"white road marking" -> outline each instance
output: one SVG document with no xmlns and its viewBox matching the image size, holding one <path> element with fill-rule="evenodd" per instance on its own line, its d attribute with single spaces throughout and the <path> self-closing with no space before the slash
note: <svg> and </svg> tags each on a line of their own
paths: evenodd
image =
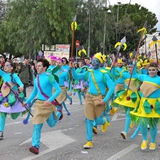
<svg viewBox="0 0 160 160">
<path fill-rule="evenodd" d="M 41 151 L 41 149 L 39 154 L 35 156 L 34 154 L 26 158 L 22 159 L 23 160 L 31 160 L 36 159 L 41 156 L 43 156 L 43 155 L 59 148 L 62 148 L 64 146 L 74 142 L 75 140 L 64 134 L 59 130 L 57 130 L 55 131 L 43 133 L 41 135 L 41 143 L 42 143 L 48 147 L 50 149 L 47 149 L 43 151 Z M 31 143 L 31 138 L 27 140 L 21 144 L 19 145 L 22 145 L 26 143 Z"/>
<path fill-rule="evenodd" d="M 117 160 L 130 152 L 139 146 L 140 145 L 133 144 L 132 145 L 121 151 L 109 158 L 106 160 Z"/>
<path fill-rule="evenodd" d="M 9 123 L 4 126 L 8 126 L 16 124 L 19 124 L 23 122 L 21 121 L 16 121 L 18 122 Z"/>
<path fill-rule="evenodd" d="M 84 108 L 79 109 L 70 110 L 68 110 L 72 112 L 70 113 L 79 111 L 81 110 L 84 110 Z"/>
<path fill-rule="evenodd" d="M 7 126 L 19 124 L 23 123 L 23 119 L 22 121 L 18 121 L 10 123 L 6 123 L 5 127 L 6 126 Z M 76 112 L 84 109 L 85 108 L 81 108 L 77 109 L 69 109 L 70 113 L 73 114 L 71 113 Z M 28 121 L 28 122 L 32 120 L 32 117 L 30 117 Z M 19 119 L 23 118 L 24 119 L 27 117 L 19 117 Z M 63 113 L 65 113 L 65 109 L 62 110 L 64 110 Z"/>
<path fill-rule="evenodd" d="M 72 102 L 72 106 L 74 104 L 82 105 L 78 102 Z M 70 104 L 70 102 L 65 102 L 65 104 Z M 84 106 L 84 103 L 83 104 Z"/>
<path fill-rule="evenodd" d="M 126 118 L 118 118 L 118 116 L 126 116 L 123 114 L 119 113 L 115 113 L 114 116 L 113 116 L 111 121 L 124 120 Z"/>
</svg>

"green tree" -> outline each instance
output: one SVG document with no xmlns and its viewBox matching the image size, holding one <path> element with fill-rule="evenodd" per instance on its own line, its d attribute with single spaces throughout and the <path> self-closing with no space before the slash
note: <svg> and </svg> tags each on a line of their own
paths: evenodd
<svg viewBox="0 0 160 160">
<path fill-rule="evenodd" d="M 126 52 L 128 52 L 134 49 L 136 49 L 139 40 L 140 34 L 137 34 L 137 30 L 143 27 L 145 22 L 147 21 L 147 31 L 155 32 L 156 31 L 156 27 L 154 30 L 154 27 L 157 23 L 158 21 L 156 15 L 148 10 L 148 9 L 136 3 L 137 4 L 131 5 L 125 4 L 110 6 L 111 9 L 114 15 L 117 15 L 117 9 L 119 6 L 119 13 L 118 22 L 115 23 L 115 28 L 117 31 L 118 42 L 124 36 L 128 37 L 127 38 L 127 43 L 129 44 L 129 48 L 127 48 Z"/>
<path fill-rule="evenodd" d="M 124 52 L 129 52 L 136 48 L 139 40 L 140 34 L 137 34 L 137 30 L 143 27 L 144 23 L 148 20 L 148 25 L 147 30 L 152 30 L 152 32 L 156 31 L 156 27 L 155 29 L 153 29 L 156 24 L 158 21 L 156 16 L 154 13 L 150 12 L 144 7 L 140 5 L 136 4 L 132 5 L 124 4 L 119 5 L 119 12 L 118 23 L 117 20 L 117 15 L 118 5 L 110 6 L 108 8 L 104 8 L 104 2 L 106 1 L 98 0 L 88 1 L 78 0 L 77 2 L 76 0 L 77 14 L 77 20 L 79 25 L 80 23 L 80 30 L 76 31 L 76 35 L 75 37 L 81 41 L 83 45 L 84 45 L 86 49 L 88 45 L 88 35 L 89 29 L 88 25 L 89 19 L 89 6 L 90 4 L 91 18 L 91 29 L 90 27 L 91 33 L 91 54 L 93 54 L 100 51 L 102 52 L 102 48 L 104 31 L 104 24 L 106 21 L 106 38 L 105 47 L 111 52 L 116 52 L 114 46 L 116 42 L 121 40 L 125 35 L 126 37 L 128 46 L 126 51 Z M 107 14 L 106 20 L 105 18 L 104 20 L 106 10 L 107 10 L 109 9 L 111 10 L 111 14 Z M 108 49 L 108 46 L 110 46 L 110 49 Z M 117 35 L 117 40 L 116 38 Z"/>
<path fill-rule="evenodd" d="M 109 25 L 109 21 L 110 19 L 109 15 L 105 16 L 108 18 L 104 19 L 105 13 L 107 11 L 104 5 L 105 0 L 95 0 L 89 1 L 77 0 L 75 4 L 75 5 L 77 9 L 77 21 L 79 25 L 80 23 L 80 29 L 76 31 L 75 38 L 80 40 L 81 44 L 84 45 L 84 46 L 86 50 L 88 46 L 89 36 L 89 9 L 90 11 L 90 44 L 91 48 L 90 49 L 91 55 L 95 54 L 95 53 L 103 50 L 103 45 L 104 27 L 104 23 L 106 22 L 107 29 L 106 30 L 106 45 L 105 46 L 109 45 L 109 42 L 110 38 L 112 35 L 108 33 L 112 33 L 111 29 L 111 25 Z"/>
<path fill-rule="evenodd" d="M 49 0 L 42 0 L 38 1 L 30 0 L 17 0 L 13 1 L 11 0 L 8 4 L 9 9 L 8 9 L 6 21 L 6 25 L 8 44 L 10 45 L 14 45 L 15 49 L 15 53 L 12 54 L 22 54 L 22 55 L 30 53 L 30 54 L 34 54 L 39 50 L 41 49 L 41 45 L 44 44 L 48 44 L 48 45 L 60 43 L 70 43 L 69 39 L 71 34 L 70 29 L 69 31 L 71 21 L 74 16 L 74 9 L 72 8 L 73 2 L 73 0 L 66 0 L 62 2 L 62 1 L 57 0 L 53 1 Z"/>
</svg>

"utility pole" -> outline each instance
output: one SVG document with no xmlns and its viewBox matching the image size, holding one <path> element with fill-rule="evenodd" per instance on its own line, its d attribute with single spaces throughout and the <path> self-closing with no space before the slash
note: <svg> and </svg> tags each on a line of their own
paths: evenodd
<svg viewBox="0 0 160 160">
<path fill-rule="evenodd" d="M 104 25 L 104 29 L 103 42 L 103 54 L 105 54 L 105 46 L 106 32 L 106 21 L 107 7 L 107 0 L 105 2 L 105 8 L 104 6 L 105 14 L 105 19 L 104 17 L 105 20 Z"/>
<path fill-rule="evenodd" d="M 103 40 L 103 54 L 105 54 L 105 50 L 106 46 L 105 44 L 106 40 L 106 22 L 107 12 L 106 8 L 107 10 L 107 0 L 105 2 L 105 7 L 104 11 L 105 9 L 104 22 L 104 27 Z"/>
<path fill-rule="evenodd" d="M 88 0 L 88 4 L 89 8 L 88 6 L 89 12 L 89 26 L 87 27 L 89 27 L 88 40 L 88 57 L 90 57 L 90 23 L 91 15 L 90 11 L 91 13 L 90 6 L 90 2 L 92 1 Z"/>
<path fill-rule="evenodd" d="M 119 16 L 119 6 L 121 3 L 122 2 L 117 2 L 118 6 L 117 11 L 117 22 L 116 35 L 116 43 L 118 40 L 118 28 L 117 30 L 118 26 Z"/>
</svg>

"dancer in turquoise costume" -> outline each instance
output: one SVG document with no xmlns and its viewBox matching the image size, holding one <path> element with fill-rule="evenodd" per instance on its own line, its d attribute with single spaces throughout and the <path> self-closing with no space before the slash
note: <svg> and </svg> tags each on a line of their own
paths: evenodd
<svg viewBox="0 0 160 160">
<path fill-rule="evenodd" d="M 69 62 L 66 57 L 62 57 L 62 64 L 63 62 L 62 69 L 63 71 L 68 72 L 70 71 L 70 68 L 68 64 L 69 64 Z M 71 84 L 70 80 L 71 82 L 71 77 L 69 77 L 68 81 L 65 81 L 64 84 L 67 89 L 67 90 L 71 90 L 71 89 L 70 86 L 71 88 L 70 82 Z M 70 102 L 70 106 L 72 103 L 72 99 L 68 93 L 67 91 L 66 94 L 67 100 L 68 98 Z M 65 101 L 64 104 L 65 106 Z"/>
<path fill-rule="evenodd" d="M 63 106 L 67 112 L 67 115 L 70 115 L 70 113 L 67 108 L 65 102 L 65 101 L 67 98 L 67 90 L 65 85 L 66 84 L 64 83 L 69 81 L 69 73 L 65 71 L 62 69 L 63 63 L 61 58 L 57 58 L 57 66 L 58 66 L 60 67 L 58 71 L 55 73 L 59 78 L 59 85 L 62 91 L 61 93 L 57 98 L 58 102 L 63 105 Z"/>
<path fill-rule="evenodd" d="M 121 133 L 122 138 L 125 139 L 127 138 L 127 136 L 131 122 L 130 111 L 131 111 L 139 105 L 140 98 L 139 94 L 137 90 L 139 89 L 139 83 L 136 79 L 136 65 L 132 65 L 134 64 L 131 62 L 129 62 L 128 67 L 128 72 L 125 72 L 120 75 L 124 80 L 125 88 L 124 90 L 119 90 L 121 91 L 117 92 L 117 98 L 113 101 L 113 105 L 117 105 L 121 107 L 121 106 L 125 109 L 125 113 L 126 117 L 124 129 Z M 131 73 L 133 72 L 132 77 L 131 77 Z M 113 72 L 116 74 L 117 74 L 117 72 Z M 113 69 L 115 69 L 114 67 Z M 130 76 L 131 78 L 130 80 Z"/>
<path fill-rule="evenodd" d="M 72 89 L 74 93 L 74 95 L 77 93 L 80 104 L 81 106 L 82 104 L 82 95 L 85 100 L 85 95 L 83 91 L 84 86 L 83 85 L 84 81 L 83 83 L 83 80 L 74 80 L 73 78 L 72 82 L 73 80 L 72 85 Z M 76 70 L 76 73 L 79 74 L 84 72 L 84 71 L 82 67 L 78 67 Z"/>
<path fill-rule="evenodd" d="M 47 72 L 51 72 L 56 66 L 55 62 L 56 64 L 56 58 L 57 60 L 56 56 L 50 56 L 50 65 L 47 70 Z"/>
<path fill-rule="evenodd" d="M 92 69 L 90 69 L 87 71 L 83 73 L 79 74 L 76 73 L 74 68 L 73 63 L 70 63 L 70 67 L 72 68 L 72 75 L 74 79 L 87 79 L 89 83 L 89 87 L 86 94 L 85 105 L 84 114 L 85 112 L 86 122 L 86 136 L 87 142 L 84 146 L 83 145 L 84 149 L 89 149 L 93 147 L 92 138 L 92 132 L 94 119 L 96 121 L 97 125 L 102 125 L 101 129 L 103 133 L 104 132 L 105 132 L 107 128 L 107 123 L 105 119 L 103 116 L 105 109 L 105 105 L 106 103 L 110 98 L 113 93 L 114 89 L 114 85 L 108 74 L 105 72 L 103 73 L 100 68 L 100 64 L 103 63 L 102 57 L 98 55 L 95 55 L 92 61 Z M 108 91 L 105 90 L 106 86 L 108 89 Z M 105 79 L 105 81 L 102 80 Z"/>
<path fill-rule="evenodd" d="M 126 72 L 126 67 L 125 69 L 124 64 L 122 58 L 118 58 L 117 62 L 117 66 L 115 68 L 115 72 L 118 72 L 118 75 L 120 75 L 125 72 Z M 117 97 L 117 92 L 121 90 L 124 90 L 124 79 L 122 77 L 118 77 L 117 75 L 116 80 L 117 78 L 116 82 L 115 93 L 115 97 Z"/>
<path fill-rule="evenodd" d="M 99 53 L 96 53 L 100 55 L 98 56 L 101 56 L 103 60 L 103 63 L 100 64 L 100 69 L 101 67 L 102 71 L 106 71 L 107 73 L 110 77 L 114 84 L 115 80 L 115 78 L 113 74 L 110 72 L 110 68 L 106 67 L 105 68 L 105 64 L 107 56 L 106 55 L 102 55 L 100 51 Z M 107 102 L 106 105 L 105 112 L 104 110 L 104 115 L 106 119 L 107 127 L 110 126 L 110 120 L 109 113 L 111 110 L 111 108 L 113 112 L 113 107 L 110 106 L 110 102 Z M 96 121 L 94 119 L 93 128 L 93 133 L 97 134 L 98 132 Z M 113 98 L 113 95 L 112 96 Z"/>
<path fill-rule="evenodd" d="M 3 78 L 3 84 L 1 88 L 0 99 L 0 140 L 3 139 L 3 134 L 5 126 L 6 120 L 7 113 L 8 114 L 10 114 L 12 118 L 12 119 L 16 119 L 20 114 L 21 113 L 23 114 L 26 110 L 22 105 L 16 98 L 15 96 L 6 85 L 5 82 L 8 82 L 14 91 L 18 93 L 18 92 L 21 92 L 21 94 L 19 93 L 19 94 L 23 100 L 24 96 L 23 92 L 22 94 L 23 89 L 23 85 L 24 86 L 20 79 L 16 73 L 14 73 L 15 66 L 14 65 L 11 61 L 7 61 L 4 66 L 4 70 L 0 69 L 0 76 L 4 77 Z"/>
<path fill-rule="evenodd" d="M 34 127 L 32 137 L 32 147 L 29 148 L 30 152 L 37 154 L 39 153 L 40 144 L 41 132 L 43 125 L 44 121 L 45 123 L 46 121 L 49 126 L 50 127 L 54 127 L 59 119 L 62 118 L 62 108 L 59 107 L 57 110 L 55 105 L 53 105 L 53 100 L 57 98 L 57 97 L 61 92 L 61 90 L 53 75 L 46 72 L 46 71 L 49 66 L 49 62 L 45 59 L 40 59 L 42 58 L 38 59 L 36 67 L 37 71 L 38 74 L 36 79 L 34 81 L 34 87 L 32 92 L 29 98 L 24 102 L 24 106 L 29 103 L 37 96 L 37 101 L 35 102 L 34 109 L 34 114 L 33 121 Z M 56 89 L 54 93 L 52 93 L 52 88 Z"/>
<path fill-rule="evenodd" d="M 156 148 L 157 127 L 157 126 L 160 116 L 160 77 L 158 76 L 157 75 L 158 67 L 156 63 L 151 63 L 149 66 L 148 71 L 149 75 L 141 74 L 137 74 L 137 77 L 142 83 L 140 87 L 141 97 L 140 103 L 131 113 L 130 111 L 133 120 L 135 123 L 139 123 L 140 125 L 140 129 L 142 136 L 142 138 L 141 149 L 144 150 L 147 148 L 148 142 L 148 124 L 150 127 L 150 140 L 149 149 L 151 150 L 155 150 Z"/>
<path fill-rule="evenodd" d="M 148 75 L 148 71 L 149 63 L 150 65 L 149 59 L 145 58 L 145 59 L 141 61 L 143 61 L 142 64 L 143 67 L 140 69 L 140 73 L 143 74 L 144 74 Z"/>
<path fill-rule="evenodd" d="M 70 69 L 70 68 L 68 64 L 69 64 L 69 63 L 66 57 L 62 57 L 62 61 L 63 65 L 62 68 L 63 70 L 67 70 L 69 73 Z"/>
</svg>

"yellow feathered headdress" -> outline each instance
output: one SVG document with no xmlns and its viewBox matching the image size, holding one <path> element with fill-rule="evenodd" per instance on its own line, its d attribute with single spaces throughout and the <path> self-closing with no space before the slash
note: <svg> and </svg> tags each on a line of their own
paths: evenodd
<svg viewBox="0 0 160 160">
<path fill-rule="evenodd" d="M 118 58 L 117 61 L 119 63 L 123 63 L 123 62 L 122 58 Z"/>
<path fill-rule="evenodd" d="M 140 61 L 137 62 L 137 67 L 142 67 L 142 65 Z"/>
<path fill-rule="evenodd" d="M 141 64 L 144 66 L 149 65 L 150 64 L 149 59 L 144 59 L 143 63 Z"/>
<path fill-rule="evenodd" d="M 96 58 L 101 62 L 99 63 L 103 63 L 103 56 L 101 52 L 99 52 L 95 54 L 94 57 L 95 58 Z"/>
<path fill-rule="evenodd" d="M 106 62 L 107 58 L 107 57 L 104 53 L 102 56 L 104 62 Z"/>
</svg>

